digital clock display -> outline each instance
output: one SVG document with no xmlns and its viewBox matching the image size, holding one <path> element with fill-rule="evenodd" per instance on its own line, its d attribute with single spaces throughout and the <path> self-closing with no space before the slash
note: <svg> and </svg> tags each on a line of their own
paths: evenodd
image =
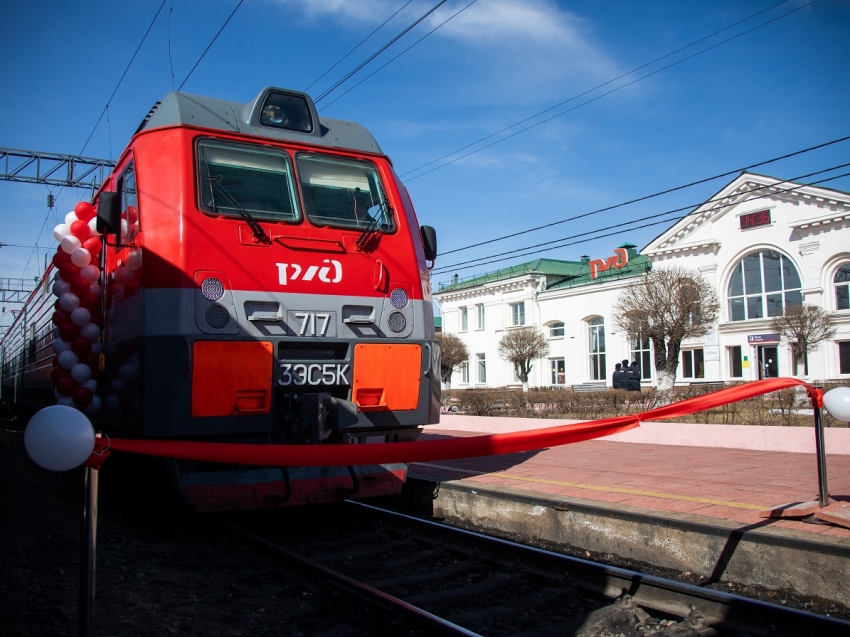
<svg viewBox="0 0 850 637">
<path fill-rule="evenodd" d="M 770 210 L 764 210 L 756 212 L 748 213 L 740 216 L 740 227 L 742 230 L 771 224 L 771 219 Z"/>
</svg>

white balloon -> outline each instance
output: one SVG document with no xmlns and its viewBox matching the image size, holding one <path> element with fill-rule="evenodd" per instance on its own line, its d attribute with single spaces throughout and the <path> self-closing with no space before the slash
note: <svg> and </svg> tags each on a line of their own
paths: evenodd
<svg viewBox="0 0 850 637">
<path fill-rule="evenodd" d="M 95 443 L 95 432 L 88 418 L 76 409 L 62 404 L 43 408 L 33 416 L 27 425 L 24 436 L 25 447 L 31 459 L 43 468 L 54 471 L 66 471 L 82 465 L 92 453 Z"/>
<path fill-rule="evenodd" d="M 823 399 L 824 405 L 829 413 L 840 421 L 850 422 L 850 387 L 837 387 L 825 393 Z"/>
<path fill-rule="evenodd" d="M 70 284 L 62 279 L 60 278 L 53 283 L 52 291 L 55 296 L 60 297 L 64 294 L 70 292 Z"/>
<path fill-rule="evenodd" d="M 71 254 L 71 261 L 76 265 L 81 268 L 89 265 L 91 261 L 91 253 L 85 248 L 81 247 L 74 250 Z"/>
<path fill-rule="evenodd" d="M 99 269 L 96 265 L 92 264 L 85 264 L 87 265 L 81 266 L 81 270 L 80 274 L 88 280 L 90 284 L 95 284 L 97 281 L 100 273 Z M 72 256 L 72 262 L 73 260 L 73 254 Z"/>
<path fill-rule="evenodd" d="M 60 242 L 61 249 L 68 254 L 72 254 L 76 249 L 80 248 L 82 244 L 80 240 L 76 237 L 72 235 L 67 235 L 69 236 L 64 237 Z"/>
<path fill-rule="evenodd" d="M 97 395 L 93 395 L 91 403 L 83 408 L 83 411 L 88 414 L 92 414 L 96 413 L 100 411 L 102 405 L 101 400 Z"/>
<path fill-rule="evenodd" d="M 63 224 L 56 225 L 53 231 L 54 236 L 57 242 L 61 242 L 61 240 L 70 234 L 70 228 L 69 224 Z"/>
<path fill-rule="evenodd" d="M 72 312 L 80 307 L 80 300 L 78 296 L 71 292 L 67 292 L 59 297 L 58 302 L 61 308 L 67 312 Z"/>
<path fill-rule="evenodd" d="M 125 219 L 121 219 L 120 226 L 120 237 L 126 237 L 129 233 L 129 222 Z"/>
<path fill-rule="evenodd" d="M 71 350 L 71 343 L 60 338 L 53 341 L 52 347 L 54 352 L 58 355 Z"/>
<path fill-rule="evenodd" d="M 99 283 L 96 282 L 91 284 L 90 288 L 90 292 L 95 295 L 100 296 L 102 289 Z"/>
<path fill-rule="evenodd" d="M 79 220 L 74 210 L 68 212 L 65 217 L 65 223 L 69 226 L 75 221 Z"/>
<path fill-rule="evenodd" d="M 86 387 L 95 394 L 98 390 L 98 383 L 95 379 L 89 379 L 80 385 Z"/>
<path fill-rule="evenodd" d="M 79 327 L 83 327 L 90 323 L 91 319 L 91 314 L 89 310 L 83 307 L 78 307 L 71 312 L 71 322 Z"/>
<path fill-rule="evenodd" d="M 94 341 L 96 342 L 92 342 L 91 351 L 93 354 L 98 355 L 102 352 L 102 345 L 100 342 Z"/>
<path fill-rule="evenodd" d="M 60 367 L 67 370 L 71 370 L 73 367 L 79 363 L 79 358 L 75 352 L 69 350 L 58 354 L 58 362 Z"/>
<path fill-rule="evenodd" d="M 78 384 L 82 384 L 91 379 L 91 370 L 89 366 L 83 363 L 78 363 L 71 368 L 71 376 Z"/>
<path fill-rule="evenodd" d="M 61 396 L 57 401 L 57 405 L 61 406 L 65 406 L 75 408 L 74 402 L 72 396 Z"/>
<path fill-rule="evenodd" d="M 80 335 L 88 339 L 94 343 L 100 336 L 100 329 L 97 325 L 93 323 L 88 324 L 83 326 L 82 325 L 80 331 Z"/>
<path fill-rule="evenodd" d="M 97 229 L 97 217 L 94 217 L 88 222 L 90 231 L 90 236 L 100 236 L 101 234 Z"/>
<path fill-rule="evenodd" d="M 120 392 L 124 385 L 123 381 L 119 379 L 113 379 L 110 383 L 110 389 L 113 394 L 117 394 Z"/>
</svg>

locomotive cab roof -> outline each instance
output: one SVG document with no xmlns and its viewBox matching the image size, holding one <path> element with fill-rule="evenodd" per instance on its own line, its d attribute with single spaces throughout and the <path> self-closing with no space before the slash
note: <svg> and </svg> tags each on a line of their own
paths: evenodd
<svg viewBox="0 0 850 637">
<path fill-rule="evenodd" d="M 350 121 L 319 117 L 312 99 L 306 93 L 268 86 L 254 100 L 246 104 L 210 97 L 172 91 L 154 105 L 135 132 L 174 125 L 189 125 L 210 129 L 251 135 L 284 141 L 295 141 L 372 153 L 382 153 L 377 141 L 362 125 Z"/>
</svg>

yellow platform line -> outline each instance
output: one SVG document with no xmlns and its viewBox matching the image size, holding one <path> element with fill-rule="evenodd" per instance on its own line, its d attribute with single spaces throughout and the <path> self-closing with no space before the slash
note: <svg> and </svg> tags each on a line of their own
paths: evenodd
<svg viewBox="0 0 850 637">
<path fill-rule="evenodd" d="M 426 467 L 457 472 L 479 476 L 484 475 L 507 479 L 534 483 L 555 485 L 590 490 L 625 494 L 688 502 L 707 504 L 752 510 L 764 510 L 772 507 L 765 505 L 760 505 L 673 494 L 633 489 L 568 482 L 535 478 L 502 472 L 485 472 L 427 463 L 417 462 L 416 465 Z"/>
</svg>

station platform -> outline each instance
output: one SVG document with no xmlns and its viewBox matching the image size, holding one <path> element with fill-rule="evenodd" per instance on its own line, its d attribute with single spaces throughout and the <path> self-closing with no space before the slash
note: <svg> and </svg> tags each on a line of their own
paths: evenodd
<svg viewBox="0 0 850 637">
<path fill-rule="evenodd" d="M 689 446 L 670 433 L 666 444 L 645 442 L 653 427 L 643 427 L 644 433 L 631 433 L 630 442 L 601 439 L 523 453 L 410 465 L 410 479 L 433 490 L 432 514 L 466 526 L 554 545 L 564 544 L 709 577 L 803 592 L 850 606 L 850 529 L 832 525 L 761 517 L 759 513 L 785 503 L 818 500 L 818 478 L 813 428 L 800 428 L 786 433 L 793 443 L 783 444 L 780 432 L 774 430 L 771 441 L 755 440 L 764 435 L 739 427 L 735 443 L 722 441 L 719 432 L 713 446 Z M 427 428 L 423 439 L 478 435 L 562 424 L 550 420 L 492 419 L 447 415 L 441 424 Z M 850 430 L 827 430 L 827 486 L 833 501 L 850 501 L 850 456 L 843 441 L 850 441 Z M 801 448 L 801 435 L 810 439 L 810 452 Z M 830 454 L 830 441 L 838 452 Z"/>
</svg>

